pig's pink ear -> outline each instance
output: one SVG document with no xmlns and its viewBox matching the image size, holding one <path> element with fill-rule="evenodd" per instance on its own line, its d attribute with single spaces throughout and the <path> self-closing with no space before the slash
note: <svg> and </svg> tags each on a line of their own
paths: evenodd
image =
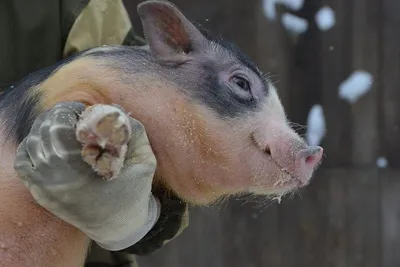
<svg viewBox="0 0 400 267">
<path fill-rule="evenodd" d="M 156 58 L 163 60 L 168 60 L 177 61 L 184 59 L 187 55 L 201 49 L 199 48 L 206 44 L 206 39 L 203 35 L 180 11 L 174 4 L 160 0 L 159 1 L 154 0 L 150 1 L 146 1 L 138 5 L 137 10 L 142 22 L 144 34 L 150 49 Z"/>
</svg>

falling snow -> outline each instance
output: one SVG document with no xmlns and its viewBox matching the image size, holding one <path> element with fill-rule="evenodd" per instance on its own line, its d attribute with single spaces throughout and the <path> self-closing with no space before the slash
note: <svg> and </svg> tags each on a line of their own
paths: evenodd
<svg viewBox="0 0 400 267">
<path fill-rule="evenodd" d="M 304 0 L 281 0 L 277 2 L 279 2 L 283 4 L 290 9 L 294 11 L 298 11 L 299 10 L 303 7 L 304 3 Z"/>
<path fill-rule="evenodd" d="M 326 133 L 326 126 L 325 119 L 322 106 L 318 104 L 315 104 L 311 109 L 308 116 L 307 121 L 307 131 L 306 135 L 307 137 L 307 141 L 309 145 L 314 146 L 320 145 L 320 144 Z"/>
<path fill-rule="evenodd" d="M 308 28 L 308 24 L 307 20 L 304 19 L 289 13 L 284 13 L 282 16 L 282 23 L 285 28 L 290 31 L 299 34 L 304 33 L 307 29 Z"/>
<path fill-rule="evenodd" d="M 323 7 L 316 13 L 315 18 L 316 23 L 320 30 L 325 31 L 326 31 L 332 28 L 335 24 L 335 14 L 333 10 L 330 7 L 326 6 L 324 7 Z"/>
<path fill-rule="evenodd" d="M 373 78 L 371 74 L 365 71 L 359 70 L 353 72 L 347 79 L 340 84 L 339 89 L 339 97 L 346 100 L 351 104 L 355 103 L 355 102 L 369 91 L 371 87 L 373 82 Z"/>
<path fill-rule="evenodd" d="M 262 4 L 264 15 L 270 20 L 275 20 L 276 18 L 276 3 L 280 1 L 278 0 L 263 0 L 263 6 Z"/>
<path fill-rule="evenodd" d="M 386 168 L 388 166 L 388 162 L 386 158 L 383 157 L 379 157 L 376 162 L 377 166 L 380 168 Z"/>
</svg>

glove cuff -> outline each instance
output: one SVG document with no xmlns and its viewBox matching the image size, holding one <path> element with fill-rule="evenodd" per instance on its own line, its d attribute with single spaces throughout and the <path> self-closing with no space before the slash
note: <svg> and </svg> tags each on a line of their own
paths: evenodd
<svg viewBox="0 0 400 267">
<path fill-rule="evenodd" d="M 94 240 L 98 245 L 104 249 L 111 251 L 118 251 L 124 249 L 133 245 L 140 241 L 153 227 L 156 223 L 160 216 L 161 205 L 158 199 L 151 195 L 149 202 L 149 215 L 147 221 L 138 229 L 134 232 L 120 240 L 107 242 L 108 243 L 101 243 Z"/>
</svg>

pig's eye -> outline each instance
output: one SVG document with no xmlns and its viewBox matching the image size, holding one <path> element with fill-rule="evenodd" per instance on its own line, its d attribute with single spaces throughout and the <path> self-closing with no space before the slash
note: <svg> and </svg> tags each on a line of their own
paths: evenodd
<svg viewBox="0 0 400 267">
<path fill-rule="evenodd" d="M 250 84 L 248 80 L 240 76 L 233 76 L 231 79 L 231 81 L 241 88 L 242 90 L 246 91 L 250 91 Z"/>
</svg>

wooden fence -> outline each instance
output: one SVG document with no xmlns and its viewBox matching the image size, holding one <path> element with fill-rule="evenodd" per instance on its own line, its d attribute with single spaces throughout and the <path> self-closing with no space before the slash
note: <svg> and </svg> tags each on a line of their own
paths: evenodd
<svg viewBox="0 0 400 267">
<path fill-rule="evenodd" d="M 322 144 L 325 149 L 324 163 L 310 186 L 291 198 L 284 199 L 282 204 L 270 203 L 268 207 L 233 199 L 223 206 L 212 208 L 192 209 L 189 227 L 181 236 L 151 256 L 138 258 L 142 267 L 299 267 L 303 266 L 312 267 L 396 267 L 400 265 L 400 155 L 399 129 L 400 125 L 400 108 L 395 107 L 400 97 L 400 0 L 306 0 L 302 10 L 292 13 L 307 19 L 310 23 L 308 31 L 297 37 L 292 37 L 278 21 L 269 21 L 262 12 L 262 0 L 171 0 L 181 8 L 188 17 L 236 42 L 264 71 L 272 73 L 290 120 L 304 125 L 311 107 L 315 104 L 322 104 L 327 124 L 327 134 Z M 374 78 L 372 89 L 352 106 L 338 97 L 338 87 L 353 71 L 360 69 L 370 72 Z M 326 33 L 318 29 L 314 19 L 315 13 L 326 4 L 335 11 L 336 25 Z M 140 27 L 136 12 L 136 4 L 141 1 L 125 1 L 135 26 Z M 376 158 L 383 155 L 389 161 L 389 169 L 377 169 Z M 283 7 L 278 7 L 278 14 L 288 11 Z"/>
</svg>

